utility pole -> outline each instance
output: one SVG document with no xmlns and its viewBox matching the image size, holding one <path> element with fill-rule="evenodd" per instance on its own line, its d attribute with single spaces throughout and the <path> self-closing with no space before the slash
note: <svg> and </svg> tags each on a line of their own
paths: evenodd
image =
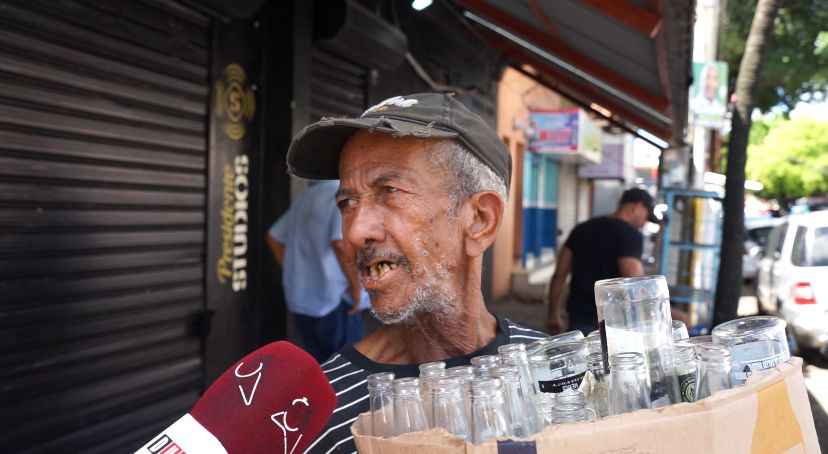
<svg viewBox="0 0 828 454">
<path fill-rule="evenodd" d="M 696 21 L 694 27 L 693 61 L 703 62 L 716 60 L 718 55 L 718 35 L 721 4 L 727 0 L 698 0 L 696 7 Z M 688 180 L 689 186 L 695 189 L 704 189 L 704 175 L 707 165 L 707 158 L 711 142 L 712 132 L 710 128 L 699 126 L 694 124 L 692 130 L 692 136 L 688 142 L 693 144 L 692 153 L 692 164 L 688 169 Z"/>
</svg>

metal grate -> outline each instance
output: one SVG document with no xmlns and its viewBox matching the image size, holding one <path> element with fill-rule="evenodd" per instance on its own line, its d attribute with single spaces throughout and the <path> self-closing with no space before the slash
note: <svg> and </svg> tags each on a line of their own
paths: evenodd
<svg viewBox="0 0 828 454">
<path fill-rule="evenodd" d="M 133 450 L 191 407 L 203 387 L 202 349 L 198 320 L 204 309 L 204 262 L 209 33 L 210 18 L 170 1 L 1 0 L 0 7 L 0 358 L 0 411 L 4 428 L 0 437 L 1 452 L 96 452 Z"/>
<path fill-rule="evenodd" d="M 359 116 L 366 108 L 367 69 L 319 48 L 315 47 L 313 51 L 311 77 L 311 121 L 314 122 L 325 116 L 339 117 L 344 116 Z"/>
</svg>

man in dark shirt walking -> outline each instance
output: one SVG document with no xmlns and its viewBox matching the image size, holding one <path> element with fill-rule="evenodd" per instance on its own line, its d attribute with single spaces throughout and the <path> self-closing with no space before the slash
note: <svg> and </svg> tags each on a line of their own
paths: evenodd
<svg viewBox="0 0 828 454">
<path fill-rule="evenodd" d="M 643 189 L 633 188 L 624 192 L 617 209 L 613 214 L 592 219 L 575 226 L 560 251 L 555 270 L 549 285 L 547 330 L 554 334 L 564 330 L 560 312 L 561 298 L 567 277 L 571 274 L 567 304 L 568 330 L 581 330 L 585 335 L 597 329 L 597 310 L 594 299 L 594 283 L 599 280 L 620 277 L 640 276 L 644 274 L 641 259 L 643 244 L 643 236 L 639 231 L 647 221 L 658 222 L 653 213 L 653 198 Z"/>
</svg>

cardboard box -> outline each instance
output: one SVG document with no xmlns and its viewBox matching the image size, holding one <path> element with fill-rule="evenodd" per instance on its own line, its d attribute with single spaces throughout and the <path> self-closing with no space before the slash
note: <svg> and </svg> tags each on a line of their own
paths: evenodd
<svg viewBox="0 0 828 454">
<path fill-rule="evenodd" d="M 765 375 L 753 375 L 745 386 L 722 392 L 696 403 L 685 403 L 654 410 L 644 410 L 594 421 L 547 427 L 543 432 L 522 440 L 490 440 L 478 446 L 468 444 L 440 429 L 383 439 L 370 436 L 370 415 L 364 412 L 351 427 L 359 453 L 376 454 L 471 453 L 478 454 L 590 453 L 599 454 L 668 453 L 730 454 L 747 453 L 763 454 L 780 453 L 816 453 L 820 452 L 807 392 L 802 374 L 802 359 L 793 357 L 790 362 L 779 366 Z"/>
</svg>

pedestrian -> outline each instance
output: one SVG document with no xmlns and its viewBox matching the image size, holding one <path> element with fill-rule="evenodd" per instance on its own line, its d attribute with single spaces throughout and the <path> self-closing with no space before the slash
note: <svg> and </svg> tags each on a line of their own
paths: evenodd
<svg viewBox="0 0 828 454">
<path fill-rule="evenodd" d="M 546 326 L 549 333 L 554 334 L 562 332 L 565 326 L 561 314 L 561 301 L 567 279 L 571 275 L 566 306 L 568 317 L 568 330 L 580 330 L 585 335 L 598 329 L 597 309 L 594 297 L 594 283 L 599 280 L 621 277 L 643 276 L 644 271 L 641 259 L 643 248 L 643 237 L 639 230 L 648 222 L 659 222 L 653 212 L 653 199 L 647 191 L 639 188 L 631 188 L 623 193 L 615 212 L 607 216 L 596 217 L 577 225 L 572 231 L 558 254 L 555 270 L 550 280 L 548 292 L 548 314 Z M 685 313 L 673 310 L 673 318 L 689 323 Z"/>
<path fill-rule="evenodd" d="M 266 241 L 277 263 L 282 270 L 282 282 L 288 309 L 294 316 L 295 325 L 301 339 L 302 347 L 321 363 L 345 345 L 351 345 L 363 338 L 363 330 L 360 308 L 367 306 L 367 295 L 362 289 L 354 269 L 347 264 L 342 237 L 341 217 L 335 203 L 335 194 L 339 186 L 337 181 L 325 181 L 312 184 L 301 193 L 282 216 L 271 227 L 266 237 Z"/>
<path fill-rule="evenodd" d="M 294 139 L 288 153 L 288 168 L 294 174 L 305 178 L 341 179 L 336 199 L 341 213 L 347 252 L 370 296 L 372 311 L 384 325 L 354 346 L 344 348 L 321 366 L 337 394 L 338 403 L 334 414 L 308 452 L 352 452 L 356 450 L 350 428 L 357 415 L 370 409 L 365 377 L 378 372 L 394 372 L 397 377 L 419 376 L 418 364 L 444 360 L 447 367 L 467 364 L 474 355 L 497 354 L 497 347 L 510 343 L 529 342 L 546 336 L 488 312 L 481 289 L 483 254 L 493 242 L 503 220 L 511 170 L 511 154 L 495 132 L 451 95 L 421 94 L 391 98 L 367 110 L 359 118 L 329 118 L 304 128 Z"/>
</svg>

